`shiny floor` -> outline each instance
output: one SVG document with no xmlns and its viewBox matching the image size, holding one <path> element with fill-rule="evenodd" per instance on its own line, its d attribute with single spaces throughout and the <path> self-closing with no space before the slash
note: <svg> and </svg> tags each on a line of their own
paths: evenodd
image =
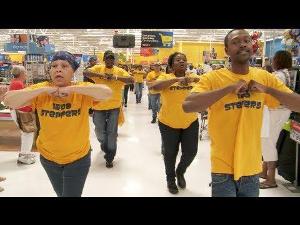
<svg viewBox="0 0 300 225">
<path fill-rule="evenodd" d="M 136 104 L 134 95 L 130 91 L 128 107 L 124 108 L 125 114 L 125 124 L 119 128 L 118 145 L 117 155 L 115 159 L 114 167 L 110 169 L 105 168 L 105 161 L 98 142 L 94 134 L 92 120 L 91 125 L 92 164 L 85 186 L 82 197 L 124 197 L 122 196 L 135 197 L 168 197 L 172 196 L 185 197 L 211 197 L 211 190 L 209 186 L 210 180 L 210 142 L 206 134 L 203 140 L 199 142 L 198 154 L 186 173 L 187 189 L 179 191 L 178 195 L 173 195 L 168 192 L 165 180 L 163 159 L 160 151 L 161 143 L 159 130 L 157 124 L 151 124 L 151 111 L 148 110 L 148 102 L 147 95 L 144 94 L 141 104 Z M 56 196 L 53 190 L 49 180 L 39 161 L 32 165 L 21 166 L 16 164 L 17 156 L 17 152 L 0 151 L 0 176 L 4 176 L 8 179 L 0 184 L 5 190 L 0 193 L 0 197 L 27 197 Z M 260 197 L 300 197 L 300 193 L 293 193 L 283 185 L 289 183 L 279 176 L 277 176 L 278 188 L 261 190 Z"/>
</svg>

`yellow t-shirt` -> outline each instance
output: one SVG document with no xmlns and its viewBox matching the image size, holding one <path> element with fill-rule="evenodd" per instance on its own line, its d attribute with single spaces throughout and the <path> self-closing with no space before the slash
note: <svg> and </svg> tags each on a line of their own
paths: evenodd
<svg viewBox="0 0 300 225">
<path fill-rule="evenodd" d="M 91 79 L 97 84 L 102 84 L 106 85 L 111 89 L 113 93 L 112 97 L 104 101 L 102 101 L 97 104 L 93 107 L 93 109 L 98 110 L 108 110 L 117 108 L 121 107 L 122 97 L 122 90 L 125 84 L 126 83 L 116 80 L 106 80 L 99 77 L 93 77 L 89 78 Z M 130 77 L 130 76 L 127 71 L 126 71 L 121 68 L 114 66 L 110 69 L 105 67 L 105 65 L 96 65 L 93 67 L 87 70 L 96 73 L 105 74 L 103 73 L 111 74 L 124 77 Z"/>
<path fill-rule="evenodd" d="M 176 82 L 171 86 L 161 91 L 161 98 L 163 103 L 158 116 L 160 122 L 170 127 L 177 129 L 186 129 L 198 118 L 197 113 L 184 113 L 182 106 L 183 102 L 190 92 L 195 84 L 194 82 L 189 84 L 186 86 L 181 85 Z M 161 81 L 176 78 L 175 74 L 161 74 L 157 79 L 157 81 Z M 194 74 L 190 74 L 186 76 L 199 78 L 199 76 Z"/>
<path fill-rule="evenodd" d="M 208 123 L 208 128 L 211 139 L 211 165 L 213 173 L 217 173 L 234 174 L 234 179 L 237 180 L 243 176 L 248 176 L 257 174 L 261 172 L 261 164 L 262 158 L 260 133 L 262 124 L 263 105 L 274 107 L 279 106 L 279 101 L 267 94 L 263 93 L 250 93 L 250 96 L 246 96 L 239 98 L 235 93 L 230 93 L 225 96 L 215 103 L 209 108 Z M 242 79 L 248 82 L 254 80 L 266 86 L 278 89 L 278 90 L 290 93 L 293 92 L 273 75 L 264 70 L 250 67 L 248 74 L 244 75 L 235 74 L 225 68 L 213 71 L 203 75 L 197 85 L 193 88 L 192 92 L 205 92 L 223 88 L 229 85 L 237 82 Z"/>
<path fill-rule="evenodd" d="M 85 156 L 90 151 L 89 130 L 89 118 L 88 109 L 93 106 L 94 102 L 92 97 L 74 93 L 65 98 L 52 97 L 46 93 L 44 93 L 32 100 L 32 107 L 37 110 L 40 125 L 40 129 L 36 144 L 38 150 L 42 156 L 51 161 L 53 161 L 59 164 L 65 164 L 73 162 Z M 44 82 L 25 88 L 29 90 L 37 89 L 43 87 L 51 86 L 50 82 Z M 87 82 L 78 82 L 73 85 L 87 86 L 94 85 Z"/>
<path fill-rule="evenodd" d="M 162 72 L 158 72 L 158 73 L 154 71 L 152 71 L 148 73 L 146 79 L 148 82 L 155 82 L 153 81 L 157 80 L 158 77 L 164 73 Z M 157 94 L 160 92 L 149 89 L 149 93 L 152 94 Z"/>
<path fill-rule="evenodd" d="M 135 70 L 134 72 L 133 70 L 133 75 L 135 83 L 143 83 L 144 78 L 145 74 L 145 72 L 143 71 Z"/>
</svg>

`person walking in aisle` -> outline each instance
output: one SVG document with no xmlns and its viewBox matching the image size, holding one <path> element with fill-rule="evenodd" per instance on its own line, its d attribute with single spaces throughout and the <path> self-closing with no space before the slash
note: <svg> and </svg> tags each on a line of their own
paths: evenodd
<svg viewBox="0 0 300 225">
<path fill-rule="evenodd" d="M 113 168 L 113 161 L 115 157 L 117 149 L 118 121 L 118 119 L 122 102 L 122 89 L 125 84 L 133 83 L 133 79 L 128 73 L 128 72 L 114 65 L 115 57 L 113 51 L 105 51 L 103 59 L 106 65 L 97 65 L 84 71 L 83 74 L 91 79 L 95 81 L 96 84 L 104 84 L 111 88 L 113 92 L 113 96 L 109 99 L 100 103 L 93 107 L 94 110 L 93 121 L 95 125 L 95 133 L 97 138 L 101 145 L 100 145 L 102 150 L 105 154 L 104 157 L 106 161 L 106 168 Z"/>
<path fill-rule="evenodd" d="M 133 71 L 134 80 L 135 84 L 136 103 L 136 104 L 141 103 L 143 87 L 143 83 L 146 76 L 146 74 L 142 69 L 142 65 L 138 65 L 136 70 Z"/>
<path fill-rule="evenodd" d="M 262 133 L 262 145 L 263 165 L 263 169 L 262 173 L 260 177 L 266 179 L 266 180 L 260 183 L 260 188 L 263 189 L 272 188 L 276 188 L 277 186 L 275 178 L 276 167 L 278 156 L 276 145 L 280 132 L 284 124 L 289 118 L 291 111 L 284 107 L 281 104 L 278 108 L 270 109 L 265 105 L 264 111 L 264 115 L 263 119 L 266 121 L 269 121 L 269 123 L 263 123 Z M 292 87 L 291 82 L 290 75 L 288 71 L 292 66 L 292 55 L 287 51 L 282 50 L 276 52 L 273 58 L 273 62 L 272 64 L 274 71 L 273 75 L 283 82 L 287 87 Z M 263 135 L 264 131 L 266 131 L 265 135 Z"/>
<path fill-rule="evenodd" d="M 256 68 L 249 67 L 249 61 L 253 53 L 251 38 L 248 32 L 242 29 L 237 29 L 229 31 L 224 40 L 225 51 L 231 59 L 231 69 L 224 68 L 210 72 L 201 76 L 200 81 L 193 89 L 191 94 L 187 97 L 183 104 L 183 110 L 187 113 L 204 111 L 208 109 L 209 117 L 208 124 L 211 141 L 211 155 L 212 197 L 259 197 L 259 175 L 261 171 L 262 158 L 260 133 L 262 125 L 263 105 L 273 106 L 279 106 L 279 102 L 294 111 L 300 111 L 300 95 L 294 93 L 273 75 L 264 70 Z"/>
<path fill-rule="evenodd" d="M 111 89 L 104 85 L 97 84 L 93 84 L 86 82 L 72 82 L 72 78 L 79 65 L 75 60 L 75 56 L 68 52 L 64 51 L 60 51 L 55 53 L 51 62 L 51 67 L 50 71 L 51 81 L 36 84 L 21 90 L 15 90 L 7 92 L 4 101 L 6 105 L 14 109 L 24 106 L 31 105 L 33 109 L 37 110 L 41 128 L 36 143 L 37 148 L 40 153 L 40 160 L 58 197 L 80 197 L 88 174 L 91 162 L 91 148 L 89 138 L 89 118 L 88 109 L 98 102 L 109 98 L 112 94 Z"/>
<path fill-rule="evenodd" d="M 89 58 L 88 65 L 85 69 L 91 68 L 97 64 L 97 56 L 92 56 Z M 94 81 L 87 77 L 83 76 L 83 80 L 84 82 L 88 82 L 95 83 Z M 93 110 L 91 107 L 89 110 L 89 115 L 91 116 L 93 114 Z"/>
<path fill-rule="evenodd" d="M 199 80 L 198 76 L 194 74 L 186 74 L 187 62 L 186 54 L 175 52 L 168 57 L 168 64 L 172 69 L 173 73 L 167 74 L 161 74 L 151 86 L 154 91 L 160 91 L 163 103 L 159 113 L 158 121 L 164 150 L 164 160 L 167 184 L 168 189 L 170 193 L 174 194 L 178 193 L 178 188 L 176 184 L 176 176 L 177 178 L 177 183 L 180 188 L 186 188 L 186 182 L 184 176 L 186 170 L 193 160 L 197 153 L 198 147 L 198 141 L 199 125 L 197 113 L 184 113 L 182 107 L 182 103 L 193 87 Z M 179 144 L 181 144 L 182 155 L 180 161 L 175 171 L 176 158 L 179 150 Z"/>
<path fill-rule="evenodd" d="M 11 116 L 14 121 L 19 128 L 21 132 L 21 143 L 20 154 L 19 152 L 17 163 L 25 164 L 29 165 L 35 163 L 35 156 L 32 152 L 31 154 L 35 133 L 33 132 L 29 132 L 25 130 L 22 130 L 22 125 L 20 124 L 21 122 L 19 116 L 19 111 L 26 113 L 33 113 L 31 107 L 30 106 L 26 106 L 16 109 L 11 109 Z M 18 65 L 12 67 L 11 73 L 14 77 L 11 82 L 9 88 L 9 90 L 20 90 L 25 88 L 25 84 L 27 75 L 26 70 L 24 66 L 16 66 Z"/>
<path fill-rule="evenodd" d="M 161 70 L 161 66 L 160 63 L 154 63 L 152 67 L 153 67 L 153 71 L 149 72 L 146 78 L 146 83 L 148 87 L 149 91 L 150 105 L 151 105 L 152 113 L 152 119 L 151 123 L 156 123 L 157 115 L 159 111 L 160 105 L 160 93 L 153 90 L 152 91 L 151 84 L 162 74 Z"/>
<path fill-rule="evenodd" d="M 130 86 L 130 85 L 134 85 L 132 84 L 126 84 L 124 87 L 123 97 L 123 101 L 124 107 L 127 107 L 128 97 L 128 93 Z M 129 75 L 130 73 L 128 67 L 128 65 L 123 65 L 123 69 L 128 72 Z"/>
</svg>

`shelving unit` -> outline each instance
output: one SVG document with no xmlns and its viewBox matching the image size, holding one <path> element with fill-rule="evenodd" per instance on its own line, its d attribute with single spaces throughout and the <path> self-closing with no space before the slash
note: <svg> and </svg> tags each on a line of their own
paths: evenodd
<svg viewBox="0 0 300 225">
<path fill-rule="evenodd" d="M 27 75 L 28 77 L 26 82 L 28 85 L 37 83 L 49 80 L 50 78 L 47 72 L 47 65 L 45 61 L 45 58 L 43 54 L 27 54 L 25 57 L 25 67 L 27 71 Z"/>
</svg>

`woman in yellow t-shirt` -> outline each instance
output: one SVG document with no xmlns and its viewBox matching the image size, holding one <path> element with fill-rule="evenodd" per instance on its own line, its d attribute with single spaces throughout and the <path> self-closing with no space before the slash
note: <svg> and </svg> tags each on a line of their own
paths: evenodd
<svg viewBox="0 0 300 225">
<path fill-rule="evenodd" d="M 14 109 L 23 106 L 31 105 L 37 112 L 40 124 L 40 131 L 36 143 L 37 148 L 40 153 L 40 160 L 49 178 L 58 197 L 80 197 L 81 195 L 91 162 L 90 153 L 91 150 L 89 138 L 89 117 L 88 110 L 92 107 L 94 103 L 108 98 L 112 95 L 112 91 L 105 85 L 83 82 L 79 83 L 71 81 L 75 72 L 79 66 L 75 59 L 74 55 L 64 51 L 55 53 L 51 63 L 50 75 L 52 81 L 40 83 L 21 90 L 8 91 L 4 100 L 6 105 Z"/>
<path fill-rule="evenodd" d="M 182 53 L 176 52 L 169 56 L 168 64 L 172 69 L 173 73 L 160 75 L 155 82 L 150 87 L 155 91 L 160 91 L 161 97 L 163 103 L 158 116 L 159 124 L 159 128 L 161 133 L 162 141 L 164 148 L 164 159 L 167 182 L 168 189 L 170 193 L 174 194 L 178 193 L 178 189 L 175 180 L 177 176 L 177 182 L 179 187 L 184 188 L 187 186 L 184 178 L 184 174 L 196 155 L 198 147 L 198 140 L 199 126 L 197 113 L 185 113 L 182 108 L 182 103 L 193 87 L 195 82 L 199 81 L 199 77 L 194 74 L 186 74 L 187 62 L 186 56 Z M 182 154 L 180 161 L 175 172 L 176 159 L 179 149 L 179 144 L 181 144 Z"/>
</svg>

